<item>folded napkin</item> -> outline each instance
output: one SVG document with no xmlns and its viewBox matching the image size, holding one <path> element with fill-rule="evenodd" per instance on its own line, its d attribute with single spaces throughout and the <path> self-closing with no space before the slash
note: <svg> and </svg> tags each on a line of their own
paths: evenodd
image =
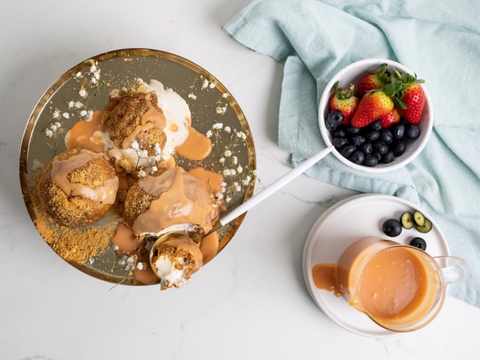
<svg viewBox="0 0 480 360">
<path fill-rule="evenodd" d="M 468 278 L 450 287 L 449 294 L 480 308 L 480 122 L 478 109 L 479 103 L 480 65 L 480 2 L 472 1 L 460 2 L 429 0 L 407 2 L 384 0 L 251 0 L 225 27 L 226 32 L 236 40 L 252 50 L 266 54 L 285 64 L 279 115 L 279 146 L 292 153 L 292 164 L 296 166 L 325 147 L 318 126 L 317 109 L 320 97 L 328 81 L 342 68 L 358 60 L 369 58 L 388 58 L 406 65 L 424 79 L 432 99 L 435 113 L 434 128 L 427 146 L 415 160 L 404 168 L 385 174 L 366 174 L 347 167 L 330 154 L 306 174 L 322 181 L 363 192 L 395 195 L 417 204 L 432 216 L 444 232 L 453 255 L 464 258 L 469 264 L 471 272 Z"/>
</svg>

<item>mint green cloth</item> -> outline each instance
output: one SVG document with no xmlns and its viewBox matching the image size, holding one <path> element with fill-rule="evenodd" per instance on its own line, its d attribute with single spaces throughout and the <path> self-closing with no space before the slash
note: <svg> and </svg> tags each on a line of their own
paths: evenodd
<svg viewBox="0 0 480 360">
<path fill-rule="evenodd" d="M 435 113 L 434 129 L 428 144 L 420 155 L 406 167 L 390 173 L 369 175 L 349 168 L 330 155 L 306 173 L 322 181 L 363 192 L 391 194 L 418 204 L 434 218 L 444 232 L 453 254 L 467 260 L 471 272 L 468 278 L 450 287 L 449 294 L 480 308 L 480 122 L 479 118 L 480 94 L 480 2 L 433 0 L 413 1 L 369 0 L 320 1 L 314 0 L 252 0 L 225 26 L 226 32 L 243 45 L 255 51 L 266 54 L 285 64 L 279 118 L 279 146 L 292 153 L 292 163 L 296 166 L 325 147 L 318 126 L 317 109 L 319 100 L 326 84 L 340 69 L 358 60 L 369 58 L 388 58 L 406 65 L 424 79 L 432 99 Z"/>
</svg>

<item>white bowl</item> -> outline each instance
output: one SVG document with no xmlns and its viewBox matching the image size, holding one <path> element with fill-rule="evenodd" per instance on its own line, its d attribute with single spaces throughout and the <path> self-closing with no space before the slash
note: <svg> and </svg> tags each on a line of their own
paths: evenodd
<svg viewBox="0 0 480 360">
<path fill-rule="evenodd" d="M 386 59 L 367 59 L 355 62 L 339 71 L 330 81 L 327 85 L 320 100 L 319 107 L 319 124 L 322 136 L 327 146 L 332 146 L 332 137 L 325 125 L 325 118 L 330 111 L 329 102 L 330 98 L 334 95 L 333 86 L 335 82 L 340 81 L 339 85 L 344 88 L 348 88 L 350 84 L 354 84 L 356 88 L 363 77 L 367 75 L 367 71 L 378 71 L 381 64 L 387 63 L 390 71 L 394 68 L 401 72 L 409 73 L 413 75 L 415 73 L 406 67 L 394 61 Z M 418 124 L 421 131 L 419 138 L 415 140 L 407 142 L 407 147 L 404 153 L 400 156 L 395 158 L 392 162 L 387 164 L 379 163 L 374 167 L 369 167 L 355 164 L 344 157 L 335 148 L 332 152 L 341 162 L 357 170 L 370 173 L 382 173 L 392 171 L 404 166 L 413 160 L 424 148 L 431 134 L 433 125 L 433 115 L 434 115 L 431 98 L 424 84 L 420 84 L 425 94 L 426 100 L 425 107 L 421 119 Z"/>
</svg>

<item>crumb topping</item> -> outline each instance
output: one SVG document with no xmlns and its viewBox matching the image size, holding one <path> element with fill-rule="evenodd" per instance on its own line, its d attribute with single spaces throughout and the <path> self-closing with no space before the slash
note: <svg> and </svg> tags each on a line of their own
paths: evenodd
<svg viewBox="0 0 480 360">
<path fill-rule="evenodd" d="M 114 178 L 116 175 L 114 168 L 110 166 L 105 166 L 108 164 L 105 158 L 97 158 L 91 161 L 79 168 L 74 171 L 67 176 L 68 180 L 73 183 L 78 183 L 89 186 L 94 189 L 105 184 L 105 181 Z"/>
<path fill-rule="evenodd" d="M 185 274 L 188 276 L 196 266 L 195 259 L 191 253 L 172 245 L 165 245 L 156 249 L 155 254 L 153 258 L 153 263 L 156 263 L 160 256 L 164 256 L 170 260 L 174 265 L 174 269 L 179 270 L 185 270 Z"/>
<path fill-rule="evenodd" d="M 133 92 L 122 92 L 119 97 L 111 97 L 109 104 L 107 104 L 102 115 L 102 119 L 103 123 L 109 132 L 111 140 L 117 143 L 121 142 L 133 132 L 137 126 L 141 124 L 141 118 L 149 109 L 147 104 L 146 93 Z M 157 97 L 155 93 L 150 93 L 150 101 L 152 106 L 158 111 L 162 113 L 164 112 L 157 106 Z"/>
</svg>

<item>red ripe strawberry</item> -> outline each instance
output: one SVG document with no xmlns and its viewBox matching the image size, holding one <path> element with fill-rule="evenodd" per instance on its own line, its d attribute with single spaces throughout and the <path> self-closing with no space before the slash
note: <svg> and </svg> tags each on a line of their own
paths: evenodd
<svg viewBox="0 0 480 360">
<path fill-rule="evenodd" d="M 400 115 L 396 109 L 394 107 L 391 111 L 384 115 L 379 118 L 382 122 L 382 129 L 383 129 L 387 128 L 400 121 Z"/>
<path fill-rule="evenodd" d="M 378 89 L 383 89 L 390 81 L 390 72 L 387 68 L 387 64 L 382 64 L 382 66 L 378 72 L 373 72 L 366 76 L 360 81 L 357 92 L 361 98 L 363 97 L 367 91 Z"/>
<path fill-rule="evenodd" d="M 331 110 L 337 110 L 341 111 L 344 117 L 342 124 L 346 125 L 350 124 L 351 119 L 353 116 L 358 106 L 359 100 L 354 94 L 354 85 L 352 84 L 349 90 L 343 90 L 343 87 L 338 88 L 338 80 L 333 87 L 335 94 L 330 100 L 329 105 Z"/>
<path fill-rule="evenodd" d="M 358 108 L 353 117 L 351 123 L 353 127 L 363 127 L 378 119 L 382 116 L 388 113 L 393 109 L 394 105 L 392 98 L 388 96 L 382 91 L 375 91 L 377 92 L 368 93 L 363 97 L 359 104 Z"/>
<path fill-rule="evenodd" d="M 402 117 L 412 124 L 416 124 L 419 122 L 422 115 L 426 99 L 424 91 L 418 83 L 411 83 L 405 87 L 403 91 L 404 93 L 403 98 L 401 99 L 407 108 L 405 109 L 398 109 L 398 110 Z"/>
<path fill-rule="evenodd" d="M 416 74 L 413 76 L 406 73 L 400 74 L 396 69 L 395 71 L 397 78 L 393 77 L 391 86 L 394 88 L 394 92 L 393 99 L 400 115 L 412 124 L 416 124 L 419 122 L 422 115 L 426 99 L 425 98 L 425 93 L 419 84 L 424 82 L 424 80 L 418 79 Z"/>
</svg>

